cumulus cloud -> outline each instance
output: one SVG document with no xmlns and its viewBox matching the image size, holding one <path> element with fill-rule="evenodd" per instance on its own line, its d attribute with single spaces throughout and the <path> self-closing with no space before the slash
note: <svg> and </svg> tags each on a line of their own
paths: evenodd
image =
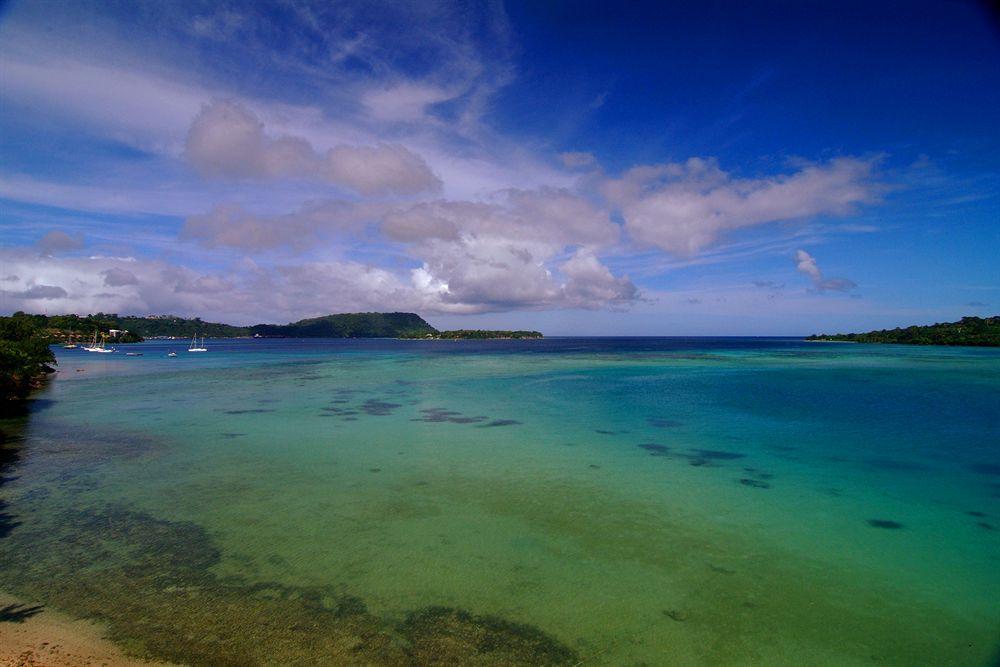
<svg viewBox="0 0 1000 667">
<path fill-rule="evenodd" d="M 425 308 L 424 296 L 409 283 L 393 273 L 354 262 L 314 263 L 263 268 L 250 263 L 220 273 L 207 273 L 161 261 L 142 260 L 127 262 L 114 258 L 59 257 L 43 256 L 22 251 L 0 251 L 0 261 L 16 269 L 20 276 L 48 276 L 46 283 L 16 285 L 1 293 L 4 302 L 31 300 L 32 311 L 53 314 L 69 312 L 176 313 L 182 315 L 208 317 L 233 323 L 254 323 L 264 321 L 291 321 L 305 316 L 347 311 L 396 309 L 434 312 L 433 304 Z M 135 282 L 108 290 L 105 278 L 117 270 L 129 272 L 137 278 Z M 74 287 L 71 298 L 63 288 L 49 284 L 49 280 Z"/>
<path fill-rule="evenodd" d="M 559 155 L 561 161 L 566 168 L 576 169 L 590 167 L 596 165 L 596 159 L 594 155 L 588 152 L 564 152 Z"/>
<path fill-rule="evenodd" d="M 52 255 L 64 252 L 68 252 L 83 248 L 85 244 L 82 235 L 72 236 L 60 230 L 55 230 L 47 233 L 37 242 L 37 246 L 42 253 L 48 255 Z"/>
<path fill-rule="evenodd" d="M 343 145 L 332 148 L 326 154 L 322 171 L 331 182 L 345 185 L 365 195 L 390 193 L 395 194 L 414 194 L 426 191 L 440 190 L 442 183 L 431 171 L 423 159 L 400 144 L 380 143 L 374 146 L 355 146 Z"/>
<path fill-rule="evenodd" d="M 804 250 L 800 249 L 795 252 L 794 260 L 798 271 L 810 277 L 815 287 L 819 291 L 832 291 L 847 292 L 857 287 L 857 284 L 851 280 L 846 278 L 825 278 L 817 263 L 816 259 Z"/>
<path fill-rule="evenodd" d="M 187 217 L 180 233 L 180 238 L 197 241 L 207 248 L 231 247 L 249 251 L 257 251 L 287 248 L 302 250 L 314 244 L 317 237 L 326 234 L 357 230 L 364 221 L 375 218 L 386 209 L 385 205 L 374 203 L 358 203 L 335 200 L 307 201 L 298 211 L 281 215 L 262 215 L 251 213 L 238 204 L 218 204 L 207 213 Z"/>
<path fill-rule="evenodd" d="M 440 301 L 441 308 L 450 312 L 475 312 L 521 308 L 619 306 L 636 299 L 638 291 L 627 278 L 616 278 L 596 259 L 595 250 L 618 242 L 619 229 L 602 208 L 563 189 L 543 188 L 534 190 L 506 190 L 489 202 L 444 201 L 427 202 L 392 211 L 384 218 L 381 229 L 388 238 L 406 244 L 408 253 L 422 261 L 422 266 L 413 272 L 414 285 Z M 556 267 L 558 257 L 574 252 L 573 257 Z M 558 268 L 567 279 L 563 283 L 553 271 Z"/>
<path fill-rule="evenodd" d="M 38 284 L 19 292 L 4 292 L 5 296 L 26 300 L 47 300 L 60 299 L 68 296 L 67 291 L 62 287 L 50 285 Z"/>
<path fill-rule="evenodd" d="M 365 269 L 366 276 L 395 276 L 394 299 L 405 293 L 411 307 L 420 307 L 430 312 L 477 312 L 546 307 L 621 307 L 638 298 L 638 290 L 627 277 L 616 277 L 597 259 L 597 252 L 619 242 L 620 230 L 603 207 L 563 189 L 541 188 L 533 190 L 506 189 L 484 202 L 438 200 L 404 205 L 381 202 L 316 201 L 307 203 L 299 210 L 285 215 L 258 215 L 236 204 L 218 205 L 206 214 L 188 217 L 180 236 L 208 247 L 231 247 L 250 252 L 279 249 L 308 250 L 321 239 L 340 235 L 357 240 L 368 223 L 377 223 L 383 241 L 420 264 L 402 278 L 391 272 L 371 273 L 376 269 Z"/>
<path fill-rule="evenodd" d="M 236 102 L 217 100 L 202 108 L 188 132 L 185 145 L 185 158 L 200 171 L 211 176 L 262 179 L 298 178 L 323 181 L 353 189 L 365 195 L 388 194 L 412 194 L 441 189 L 441 182 L 420 156 L 400 144 L 380 143 L 373 146 L 338 145 L 320 155 L 305 138 L 289 135 L 269 136 L 259 118 L 250 110 Z"/>
<path fill-rule="evenodd" d="M 592 308 L 611 307 L 630 304 L 638 298 L 639 290 L 627 276 L 617 277 L 592 254 L 586 251 L 580 251 L 559 267 L 568 279 L 563 288 L 563 294 L 567 302 L 575 307 Z"/>
<path fill-rule="evenodd" d="M 716 242 L 722 234 L 735 229 L 826 214 L 848 214 L 858 205 L 875 201 L 880 187 L 872 180 L 874 161 L 851 158 L 839 158 L 826 163 L 805 165 L 793 173 L 769 178 L 739 179 L 722 170 L 714 160 L 693 158 L 685 162 L 631 168 L 620 178 L 607 180 L 602 187 L 603 194 L 619 208 L 625 221 L 625 228 L 633 239 L 679 256 L 691 256 Z"/>
<path fill-rule="evenodd" d="M 811 277 L 814 281 L 822 279 L 822 275 L 814 257 L 804 250 L 798 249 L 795 254 L 796 269 L 800 272 Z"/>
<path fill-rule="evenodd" d="M 404 241 L 415 241 L 433 239 L 455 239 L 461 236 L 499 237 L 523 243 L 532 242 L 556 245 L 608 245 L 617 242 L 620 232 L 618 226 L 611 221 L 607 211 L 565 189 L 541 188 L 534 190 L 511 189 L 501 192 L 492 202 L 442 201 L 427 202 L 396 210 L 386 216 L 382 229 L 392 238 Z"/>
<path fill-rule="evenodd" d="M 138 284 L 138 279 L 131 271 L 115 267 L 100 272 L 104 279 L 104 285 L 110 287 L 117 287 Z"/>
</svg>

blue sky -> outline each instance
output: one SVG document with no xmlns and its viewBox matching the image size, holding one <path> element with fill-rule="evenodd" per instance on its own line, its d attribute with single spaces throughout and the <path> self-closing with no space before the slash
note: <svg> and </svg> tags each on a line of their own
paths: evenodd
<svg viewBox="0 0 1000 667">
<path fill-rule="evenodd" d="M 338 311 L 415 310 L 439 327 L 528 327 L 550 334 L 780 335 L 925 323 L 1000 312 L 1000 26 L 972 2 L 544 3 L 236 3 L 14 2 L 0 12 L 0 311 L 171 313 L 231 322 L 286 321 Z"/>
</svg>

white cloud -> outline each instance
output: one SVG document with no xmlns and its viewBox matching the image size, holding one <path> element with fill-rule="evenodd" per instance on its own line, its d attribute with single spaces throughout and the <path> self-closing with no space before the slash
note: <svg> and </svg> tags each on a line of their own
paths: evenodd
<svg viewBox="0 0 1000 667">
<path fill-rule="evenodd" d="M 610 220 L 607 211 L 568 191 L 549 187 L 532 190 L 509 190 L 498 193 L 490 202 L 438 201 L 418 204 L 390 212 L 381 225 L 386 237 L 405 244 L 408 253 L 423 263 L 413 274 L 414 285 L 440 300 L 443 309 L 455 312 L 475 312 L 523 308 L 620 306 L 637 298 L 637 290 L 627 278 L 615 278 L 597 259 L 594 251 L 617 243 L 620 229 Z M 556 262 L 576 248 L 576 256 L 557 267 Z M 561 284 L 554 269 L 560 268 L 568 280 Z"/>
<path fill-rule="evenodd" d="M 65 298 L 69 295 L 64 288 L 57 286 L 38 284 L 19 292 L 3 292 L 4 295 L 15 299 L 32 301 L 35 300 L 49 300 Z"/>
<path fill-rule="evenodd" d="M 795 254 L 796 269 L 800 272 L 809 276 L 814 280 L 821 280 L 821 273 L 814 257 L 804 250 L 798 249 Z"/>
<path fill-rule="evenodd" d="M 678 256 L 690 256 L 715 243 L 726 231 L 780 221 L 803 219 L 825 214 L 848 214 L 859 204 L 875 202 L 880 188 L 872 179 L 873 161 L 850 158 L 839 158 L 826 163 L 805 165 L 794 173 L 768 178 L 738 179 L 720 169 L 714 160 L 691 158 L 688 162 L 635 167 L 619 178 L 606 181 L 601 188 L 606 197 L 620 208 L 629 234 L 635 241 L 655 246 Z"/>
<path fill-rule="evenodd" d="M 361 101 L 368 111 L 370 117 L 379 121 L 402 122 L 428 121 L 427 107 L 453 98 L 455 94 L 438 86 L 411 82 L 402 82 L 394 85 L 373 88 L 362 94 Z"/>
<path fill-rule="evenodd" d="M 569 304 L 575 307 L 593 309 L 605 307 L 627 306 L 639 298 L 639 290 L 627 276 L 616 277 L 592 254 L 586 251 L 580 251 L 560 267 L 568 279 L 563 288 L 563 296 Z"/>
<path fill-rule="evenodd" d="M 359 203 L 332 200 L 308 201 L 297 211 L 281 215 L 264 215 L 251 213 L 238 203 L 216 205 L 208 213 L 191 216 L 186 219 L 180 233 L 181 240 L 194 240 L 209 248 L 230 247 L 250 251 L 272 250 L 278 248 L 289 248 L 300 251 L 316 245 L 317 239 L 331 234 L 358 231 L 364 222 L 377 218 L 387 207 L 377 203 Z"/>
<path fill-rule="evenodd" d="M 85 244 L 82 235 L 76 235 L 72 236 L 60 230 L 54 230 L 45 234 L 37 243 L 39 250 L 46 255 L 51 255 L 66 252 L 83 248 Z"/>
<path fill-rule="evenodd" d="M 379 143 L 373 146 L 337 145 L 321 156 L 305 138 L 290 135 L 268 136 L 261 121 L 253 112 L 236 102 L 218 100 L 204 106 L 189 130 L 185 146 L 185 158 L 204 173 L 212 176 L 267 179 L 298 178 L 325 180 L 337 185 L 346 186 L 366 195 L 389 194 L 411 194 L 440 189 L 441 183 L 421 157 L 399 144 Z"/>
<path fill-rule="evenodd" d="M 808 276 L 812 279 L 815 289 L 821 292 L 826 291 L 832 291 L 847 292 L 852 290 L 858 286 L 854 281 L 846 278 L 825 278 L 814 257 L 804 250 L 800 249 L 795 252 L 794 260 L 798 271 Z"/>
<path fill-rule="evenodd" d="M 104 279 L 104 285 L 110 287 L 118 287 L 138 284 L 138 278 L 130 271 L 116 267 L 109 268 L 100 272 Z"/>
</svg>

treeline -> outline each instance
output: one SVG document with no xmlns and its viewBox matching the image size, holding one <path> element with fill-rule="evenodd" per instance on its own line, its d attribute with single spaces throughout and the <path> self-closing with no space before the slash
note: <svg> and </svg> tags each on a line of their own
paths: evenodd
<svg viewBox="0 0 1000 667">
<path fill-rule="evenodd" d="M 173 316 L 161 316 L 143 317 L 101 313 L 82 316 L 73 314 L 49 316 L 23 313 L 19 311 L 11 317 L 26 319 L 52 342 L 64 342 L 72 336 L 77 341 L 88 342 L 95 332 L 106 333 L 112 329 L 129 332 L 114 339 L 118 343 L 141 342 L 144 338 L 160 336 L 190 337 L 196 334 L 208 337 L 237 337 L 250 335 L 249 328 L 217 323 L 204 322 L 199 318 L 190 319 Z"/>
<path fill-rule="evenodd" d="M 29 392 L 40 384 L 48 373 L 54 372 L 53 366 L 56 362 L 45 333 L 38 327 L 30 316 L 16 315 L 8 317 L 0 317 L 0 396 L 4 402 L 25 398 Z"/>
<path fill-rule="evenodd" d="M 512 331 L 506 330 L 452 330 L 433 333 L 409 335 L 401 335 L 400 338 L 440 339 L 537 339 L 544 338 L 542 334 L 536 331 L 516 330 Z"/>
<path fill-rule="evenodd" d="M 966 317 L 957 322 L 881 330 L 864 333 L 838 334 L 822 334 L 810 336 L 806 340 L 825 341 L 847 341 L 863 343 L 882 343 L 924 345 L 979 346 L 1000 346 L 1000 315 L 986 318 Z"/>
<path fill-rule="evenodd" d="M 122 323 L 125 318 L 120 318 L 114 314 L 99 313 L 80 317 L 76 314 L 51 316 L 25 313 L 18 310 L 10 318 L 29 323 L 48 343 L 64 342 L 72 338 L 79 342 L 89 342 L 94 333 L 101 334 L 113 329 L 129 332 L 115 337 L 114 342 L 123 343 L 141 342 L 143 338 L 141 333 L 135 331 Z"/>
</svg>

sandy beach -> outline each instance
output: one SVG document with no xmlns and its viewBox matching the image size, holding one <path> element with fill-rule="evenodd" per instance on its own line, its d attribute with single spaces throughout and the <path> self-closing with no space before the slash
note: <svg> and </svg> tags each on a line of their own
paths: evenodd
<svg viewBox="0 0 1000 667">
<path fill-rule="evenodd" d="M 87 621 L 75 619 L 60 613 L 5 594 L 0 593 L 0 667 L 41 667 L 125 666 L 132 667 L 166 664 L 139 661 L 125 655 L 120 648 L 105 638 L 100 625 Z"/>
</svg>

